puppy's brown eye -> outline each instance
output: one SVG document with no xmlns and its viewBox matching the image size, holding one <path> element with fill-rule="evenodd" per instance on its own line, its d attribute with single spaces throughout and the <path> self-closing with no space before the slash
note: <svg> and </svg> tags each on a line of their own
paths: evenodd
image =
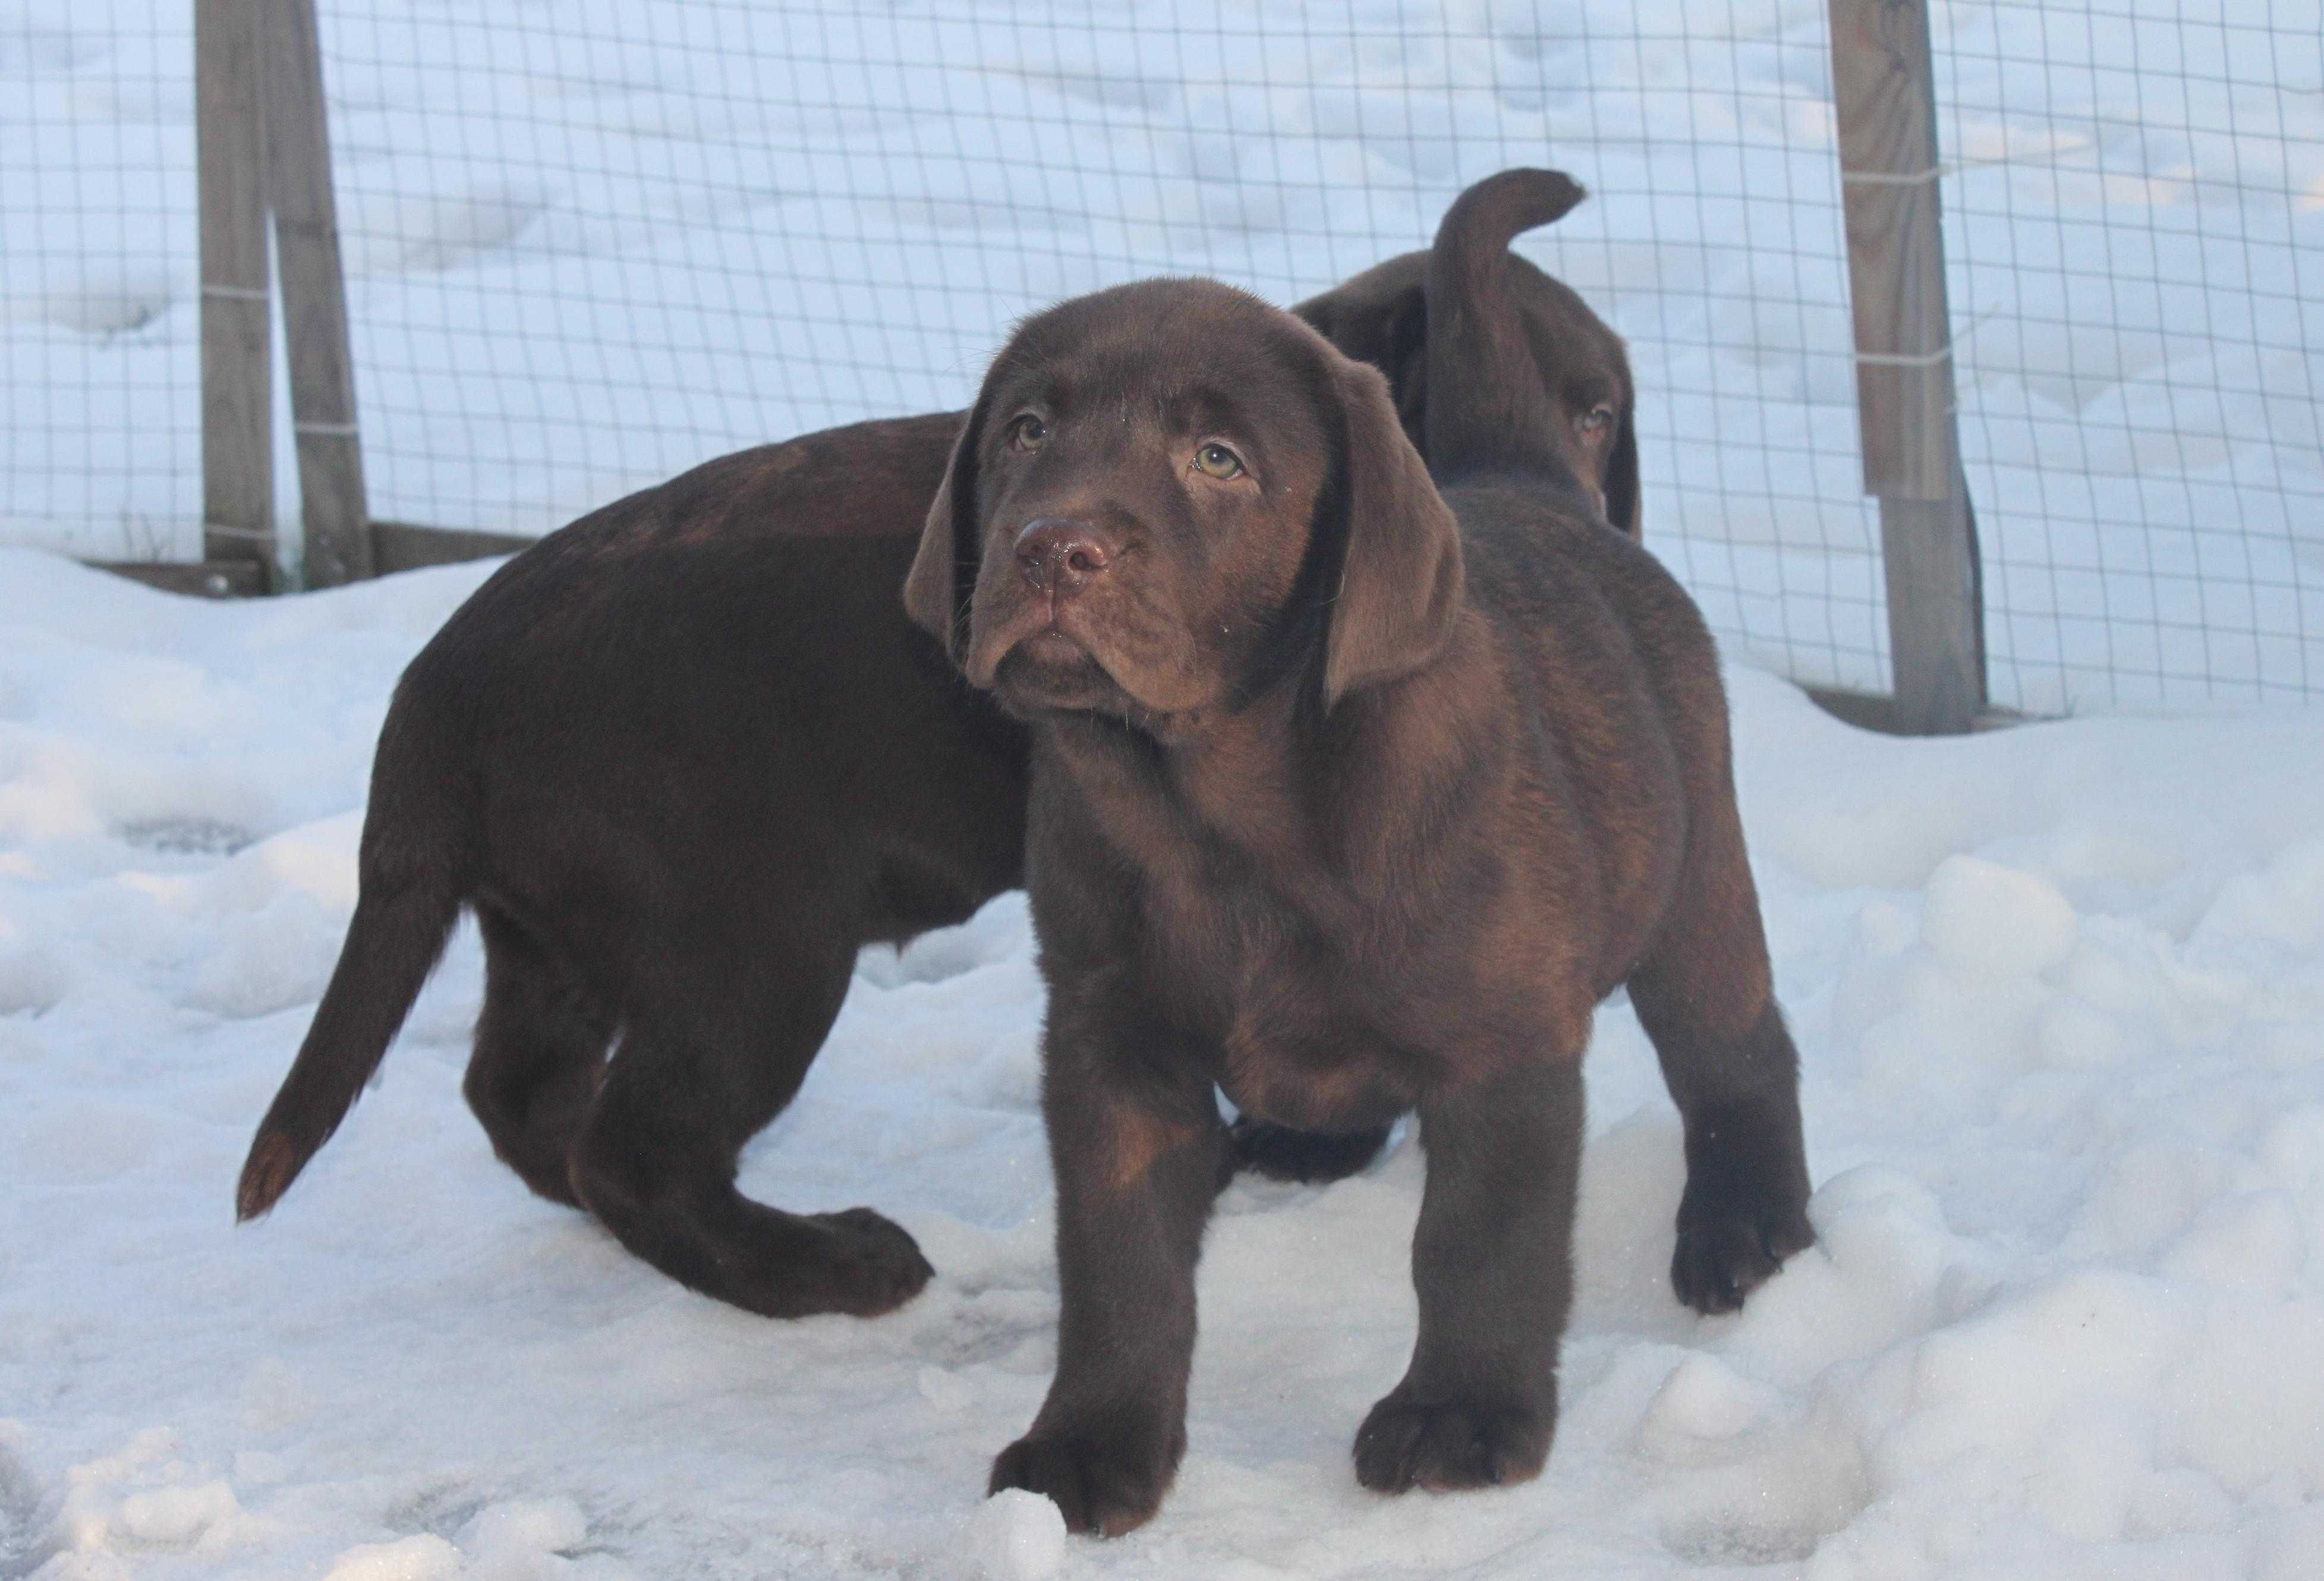
<svg viewBox="0 0 2324 1581">
<path fill-rule="evenodd" d="M 1615 414 L 1610 407 L 1602 404 L 1594 407 L 1576 420 L 1582 432 L 1594 437 L 1604 432 L 1611 425 Z"/>
<path fill-rule="evenodd" d="M 1213 442 L 1202 445 L 1194 453 L 1194 465 L 1196 469 L 1215 479 L 1227 480 L 1241 475 L 1245 469 L 1242 461 L 1233 451 L 1223 445 Z"/>
<path fill-rule="evenodd" d="M 1041 420 L 1029 413 L 1019 415 L 1011 423 L 1008 430 L 1008 441 L 1011 448 L 1020 450 L 1028 450 L 1038 448 L 1047 437 L 1046 426 Z"/>
</svg>

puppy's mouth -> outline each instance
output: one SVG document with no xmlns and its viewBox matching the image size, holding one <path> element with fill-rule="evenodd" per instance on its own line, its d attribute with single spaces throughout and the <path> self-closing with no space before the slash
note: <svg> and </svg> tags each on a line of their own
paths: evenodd
<svg viewBox="0 0 2324 1581">
<path fill-rule="evenodd" d="M 1102 667 L 1084 645 L 1053 624 L 1027 637 L 1017 644 L 1012 656 L 1020 656 L 1032 665 L 1045 669 Z"/>
<path fill-rule="evenodd" d="M 1044 711 L 1099 711 L 1125 714 L 1138 706 L 1085 644 L 1052 624 L 1029 633 L 1010 647 L 996 664 L 991 686 L 997 698 L 1011 712 L 1023 714 Z"/>
<path fill-rule="evenodd" d="M 1116 625 L 1135 615 L 1079 600 L 1006 597 L 988 618 L 979 610 L 964 669 L 972 683 L 990 690 L 1004 710 L 1021 718 L 1065 712 L 1101 713 L 1150 729 L 1200 700 L 1184 696 L 1188 688 L 1172 685 L 1167 670 L 1138 661 L 1135 643 L 1124 643 Z"/>
</svg>

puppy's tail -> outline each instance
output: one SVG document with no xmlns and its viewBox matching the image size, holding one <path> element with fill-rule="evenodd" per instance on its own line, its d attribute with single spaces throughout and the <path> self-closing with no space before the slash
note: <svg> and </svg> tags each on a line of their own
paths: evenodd
<svg viewBox="0 0 2324 1581">
<path fill-rule="evenodd" d="M 444 948 L 462 903 L 457 834 L 463 822 L 448 777 L 437 770 L 438 755 L 415 748 L 420 730 L 410 697 L 399 697 L 381 737 L 361 846 L 358 898 L 346 940 L 306 1039 L 254 1136 L 236 1191 L 236 1221 L 245 1221 L 268 1212 L 337 1127 L 376 1068 Z"/>
<path fill-rule="evenodd" d="M 1587 196 L 1583 188 L 1561 171 L 1521 168 L 1501 171 L 1466 189 L 1449 208 L 1437 233 L 1427 268 L 1429 389 L 1425 427 L 1430 471 L 1441 483 L 1478 472 L 1566 470 L 1545 440 L 1556 414 L 1551 393 L 1545 389 L 1511 287 L 1508 245 L 1517 236 L 1562 217 Z"/>
</svg>

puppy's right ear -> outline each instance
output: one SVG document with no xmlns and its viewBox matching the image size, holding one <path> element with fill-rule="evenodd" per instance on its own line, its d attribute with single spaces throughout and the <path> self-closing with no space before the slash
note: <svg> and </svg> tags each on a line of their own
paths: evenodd
<svg viewBox="0 0 2324 1581">
<path fill-rule="evenodd" d="M 947 467 L 929 509 L 917 552 L 904 587 L 904 606 L 913 622 L 936 638 L 956 664 L 964 653 L 969 607 L 978 567 L 977 476 L 979 449 L 986 404 L 981 393 L 954 442 Z"/>
<path fill-rule="evenodd" d="M 1465 572 L 1457 522 L 1434 485 L 1419 453 L 1402 431 L 1386 377 L 1370 365 L 1341 360 L 1335 380 L 1343 420 L 1340 503 L 1344 514 L 1344 550 L 1339 587 L 1330 606 L 1324 641 L 1323 701 L 1328 709 L 1351 690 L 1392 680 L 1428 662 L 1448 641 L 1462 607 Z"/>
</svg>

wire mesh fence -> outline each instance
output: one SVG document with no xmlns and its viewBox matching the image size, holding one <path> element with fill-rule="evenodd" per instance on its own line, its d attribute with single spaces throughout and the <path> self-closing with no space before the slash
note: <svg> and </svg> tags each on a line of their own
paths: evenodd
<svg viewBox="0 0 2324 1581">
<path fill-rule="evenodd" d="M 325 62 L 343 118 L 338 177 L 357 294 L 357 357 L 377 510 L 397 519 L 532 532 L 716 449 L 868 415 L 961 405 L 1011 319 L 1057 297 L 1158 271 L 1214 273 L 1288 302 L 1426 241 L 1444 205 L 1465 182 L 1508 164 L 1547 158 L 1573 165 L 1598 191 L 1593 204 L 1527 247 L 1628 332 L 1638 357 L 1655 534 L 1743 646 L 1805 679 L 1879 686 L 1883 669 L 1876 533 L 1855 481 L 1844 266 L 1821 31 L 1789 27 L 1772 6 L 1695 7 L 1683 33 L 1573 11 L 1561 37 L 1518 7 L 1363 14 L 1235 5 L 878 12 L 855 7 L 607 4 L 489 21 L 337 7 Z"/>
<path fill-rule="evenodd" d="M 710 0 L 588 0 L 484 10 L 431 0 L 323 0 L 322 34 L 371 509 L 381 519 L 530 533 L 725 449 L 862 417 L 962 406 L 1013 318 L 1063 295 L 1163 271 L 1214 273 L 1286 304 L 1417 245 L 1461 186 L 1509 163 L 1556 163 L 1591 187 L 1591 202 L 1520 248 L 1580 290 L 1629 340 L 1636 366 L 1647 539 L 1689 584 L 1731 651 L 1808 681 L 1882 689 L 1888 668 L 1877 513 L 1860 491 L 1847 271 L 1824 6 L 1769 0 L 1452 0 L 1357 5 L 954 0 L 893 7 Z M 1939 5 L 1933 14 L 1962 437 L 1983 544 L 1993 699 L 2027 709 L 2324 696 L 2324 533 L 2313 299 L 2324 278 L 2324 124 L 2314 0 L 2248 0 L 2198 16 L 2091 5 Z M 56 300 L 55 279 L 104 278 L 106 229 L 24 287 L 9 255 L 10 504 L 1 535 L 97 552 L 113 494 L 150 501 L 180 553 L 195 544 L 190 184 L 180 6 L 116 5 L 0 34 L 0 69 L 45 85 L 46 153 L 5 153 L 14 244 L 17 171 L 38 162 L 37 203 L 103 209 L 104 148 L 56 142 L 103 72 L 149 72 L 163 151 L 135 180 L 172 220 L 146 254 L 174 285 L 144 334 L 176 382 L 131 418 L 104 396 L 139 366 L 118 333 L 55 327 L 20 333 L 19 299 Z M 25 387 L 78 347 L 95 392 L 77 430 Z"/>
<path fill-rule="evenodd" d="M 0 543 L 38 543 L 85 554 L 171 559 L 199 549 L 198 356 L 190 8 L 181 0 L 77 0 L 76 5 L 13 5 L 0 11 Z"/>
<path fill-rule="evenodd" d="M 2110 702 L 2324 698 L 2324 18 L 2312 0 L 2159 6 L 2126 0 L 2007 0 L 1955 8 L 1939 51 L 1940 139 L 1953 167 L 1944 190 L 1965 460 L 1982 531 L 1987 628 L 1994 696 L 2046 714 Z"/>
</svg>

